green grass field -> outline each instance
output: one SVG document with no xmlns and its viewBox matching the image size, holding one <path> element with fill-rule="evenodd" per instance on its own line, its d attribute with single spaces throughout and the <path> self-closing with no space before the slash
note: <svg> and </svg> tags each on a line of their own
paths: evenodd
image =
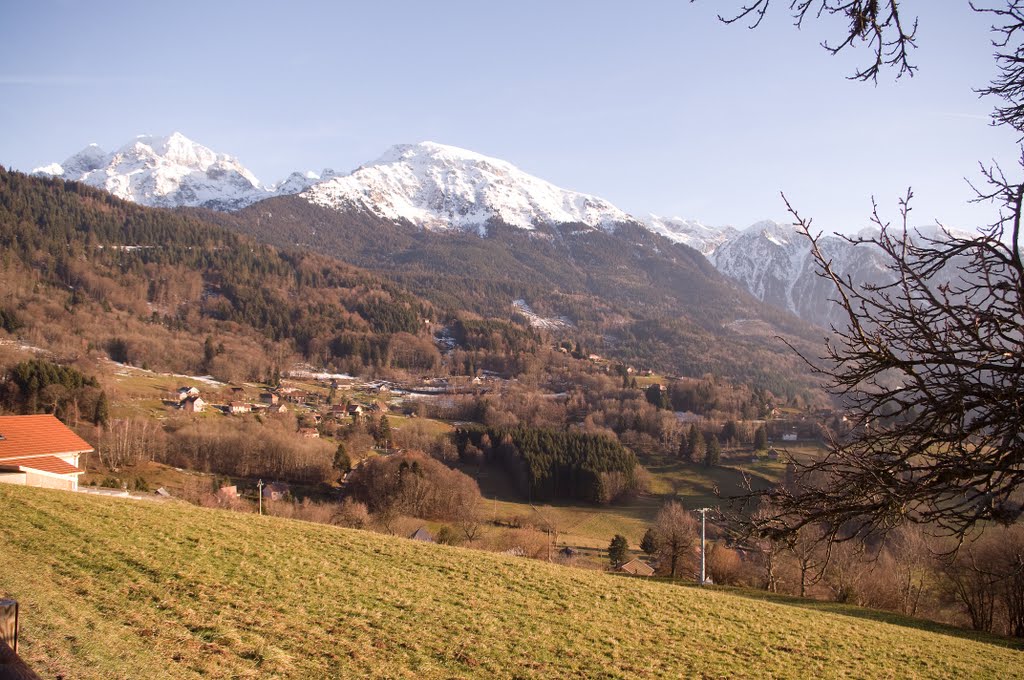
<svg viewBox="0 0 1024 680">
<path fill-rule="evenodd" d="M 484 498 L 482 514 L 485 519 L 507 522 L 518 520 L 525 524 L 554 526 L 558 532 L 558 546 L 604 550 L 615 533 L 625 536 L 632 548 L 637 548 L 644 533 L 653 523 L 659 510 L 668 498 L 677 498 L 688 508 L 728 506 L 728 497 L 742 494 L 745 476 L 756 490 L 778 481 L 784 473 L 785 463 L 777 461 L 749 462 L 749 455 L 739 462 L 711 468 L 682 462 L 677 459 L 647 456 L 641 460 L 651 475 L 650 491 L 629 500 L 605 506 L 573 502 L 532 504 L 511 486 L 507 476 L 499 467 L 485 467 L 477 474 L 476 468 L 467 465 L 460 469 L 478 479 Z"/>
<path fill-rule="evenodd" d="M 590 678 L 738 677 L 921 677 L 1024 677 L 1024 655 L 1007 641 L 886 615 L 882 621 L 863 610 L 822 611 L 730 593 L 621 577 L 463 549 L 419 543 L 359 531 L 192 507 L 0 486 L 0 597 L 16 597 L 22 605 L 21 655 L 44 677 L 99 678 L 585 677 Z"/>
</svg>

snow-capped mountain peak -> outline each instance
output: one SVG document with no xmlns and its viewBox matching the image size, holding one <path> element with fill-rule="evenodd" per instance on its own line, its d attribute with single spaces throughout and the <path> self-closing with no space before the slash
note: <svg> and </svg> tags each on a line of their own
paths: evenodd
<svg viewBox="0 0 1024 680">
<path fill-rule="evenodd" d="M 165 137 L 142 135 L 111 153 L 107 153 L 94 143 L 61 163 L 37 168 L 34 172 L 82 182 L 108 191 L 118 197 L 145 205 L 162 207 L 199 206 L 220 209 L 237 209 L 268 196 L 254 175 L 232 157 L 217 153 L 177 132 Z"/>
<path fill-rule="evenodd" d="M 354 206 L 363 208 L 388 219 L 403 219 L 422 228 L 433 230 L 453 229 L 486 233 L 487 222 L 493 218 L 521 229 L 532 229 L 542 223 L 576 223 L 607 229 L 618 223 L 636 221 L 604 199 L 563 189 L 526 173 L 508 162 L 456 147 L 427 141 L 416 144 L 402 144 L 392 147 L 376 160 L 361 166 L 349 175 L 319 182 L 300 195 L 315 205 L 338 209 Z"/>
<path fill-rule="evenodd" d="M 775 222 L 772 220 L 763 220 L 755 223 L 744 230 L 744 234 L 754 235 L 763 238 L 776 245 L 782 247 L 788 247 L 804 243 L 797 231 L 796 225 L 792 224 L 783 224 Z"/>
</svg>

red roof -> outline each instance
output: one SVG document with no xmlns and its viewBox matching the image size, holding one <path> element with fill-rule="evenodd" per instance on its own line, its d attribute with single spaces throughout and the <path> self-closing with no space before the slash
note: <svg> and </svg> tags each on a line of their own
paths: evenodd
<svg viewBox="0 0 1024 680">
<path fill-rule="evenodd" d="M 92 447 L 52 415 L 31 415 L 27 416 L 0 416 L 0 460 L 36 456 L 48 456 L 56 454 L 68 454 L 92 452 Z"/>
<path fill-rule="evenodd" d="M 7 467 L 29 468 L 34 470 L 64 475 L 71 474 L 82 474 L 84 471 L 55 456 L 39 456 L 34 457 L 12 460 L 5 462 L 0 462 L 0 468 Z"/>
</svg>

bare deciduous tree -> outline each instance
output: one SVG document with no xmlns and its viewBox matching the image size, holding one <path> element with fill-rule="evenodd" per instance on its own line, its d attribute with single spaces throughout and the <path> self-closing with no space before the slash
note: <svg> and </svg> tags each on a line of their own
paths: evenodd
<svg viewBox="0 0 1024 680">
<path fill-rule="evenodd" d="M 687 556 L 691 555 L 694 548 L 697 544 L 697 533 L 696 522 L 692 515 L 679 503 L 675 501 L 670 501 L 661 508 L 656 517 L 654 528 L 659 557 L 669 563 L 669 575 L 675 579 Z"/>
<path fill-rule="evenodd" d="M 908 523 L 928 524 L 962 540 L 971 530 L 988 522 L 1013 523 L 1024 511 L 1017 492 L 1024 486 L 1024 330 L 1024 270 L 1019 249 L 1024 182 L 1008 178 L 998 166 L 981 169 L 987 186 L 977 191 L 977 201 L 992 201 L 1001 208 L 998 220 L 974 234 L 915 235 L 908 227 L 911 191 L 900 202 L 901 223 L 894 228 L 874 208 L 872 220 L 881 232 L 876 236 L 847 240 L 880 252 L 891 275 L 891 283 L 859 286 L 834 268 L 831 260 L 819 249 L 820 234 L 787 203 L 791 213 L 808 240 L 819 275 L 832 284 L 835 299 L 844 313 L 843 323 L 834 326 L 823 356 L 807 360 L 835 395 L 850 405 L 855 420 L 852 434 L 831 440 L 826 458 L 799 464 L 796 483 L 768 493 L 779 514 L 756 527 L 761 534 L 790 537 L 806 526 L 825 525 L 827 539 L 865 537 Z M 917 24 L 902 21 L 899 0 L 790 0 L 789 7 L 799 28 L 808 17 L 844 16 L 850 28 L 826 47 L 832 54 L 864 42 L 873 50 L 875 60 L 853 74 L 855 79 L 875 81 L 882 68 L 894 68 L 898 76 L 915 72 L 907 53 L 914 44 Z M 993 8 L 970 5 L 974 10 L 994 17 L 996 78 L 979 93 L 1000 98 L 993 121 L 1024 132 L 1024 0 L 1008 0 Z M 756 27 L 768 12 L 772 0 L 748 0 L 734 15 L 721 18 L 728 23 L 747 20 Z"/>
<path fill-rule="evenodd" d="M 820 460 L 797 462 L 797 484 L 768 492 L 783 521 L 764 528 L 786 534 L 823 521 L 831 527 L 831 536 L 864 536 L 909 522 L 931 524 L 961 538 L 983 521 L 1014 522 L 1023 509 L 1014 492 L 1024 484 L 1024 438 L 1021 433 L 1024 386 L 1024 271 L 1019 250 L 1022 185 L 1011 185 L 996 171 L 987 173 L 994 190 L 981 196 L 1003 201 L 1004 218 L 977 235 L 912 236 L 907 226 L 910 194 L 901 203 L 902 227 L 895 231 L 874 212 L 879 236 L 847 239 L 880 250 L 893 277 L 893 283 L 857 285 L 840 274 L 820 249 L 810 221 L 791 211 L 808 240 L 821 276 L 833 282 L 837 302 L 845 313 L 846 327 L 834 327 L 823 357 L 807 361 L 834 395 L 848 403 L 855 424 L 851 436 L 830 440 L 828 454 Z"/>
</svg>

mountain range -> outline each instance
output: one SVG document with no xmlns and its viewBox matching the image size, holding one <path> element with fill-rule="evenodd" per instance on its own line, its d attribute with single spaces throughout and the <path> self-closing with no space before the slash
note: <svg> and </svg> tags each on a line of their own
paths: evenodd
<svg viewBox="0 0 1024 680">
<path fill-rule="evenodd" d="M 829 325 L 835 313 L 826 284 L 815 276 L 806 239 L 792 225 L 761 221 L 743 230 L 705 225 L 697 220 L 649 215 L 637 218 L 601 198 L 561 188 L 522 171 L 510 163 L 455 147 L 431 142 L 395 145 L 379 158 L 345 174 L 326 169 L 320 173 L 295 172 L 273 185 L 264 185 L 233 157 L 215 152 L 177 132 L 165 137 L 141 136 L 110 154 L 92 144 L 61 163 L 38 168 L 33 172 L 83 182 L 139 204 L 157 207 L 194 207 L 236 212 L 268 199 L 294 195 L 311 205 L 342 213 L 358 212 L 382 220 L 407 224 L 421 230 L 487 237 L 489 225 L 499 224 L 526 232 L 537 238 L 553 238 L 551 227 L 573 225 L 571 232 L 602 231 L 606 233 L 646 231 L 698 251 L 720 271 L 740 283 L 758 299 L 819 325 Z M 883 274 L 878 254 L 865 247 L 854 247 L 839 237 L 827 237 L 822 241 L 842 272 L 859 281 L 877 281 Z M 311 246 L 320 237 L 296 238 Z"/>
</svg>

